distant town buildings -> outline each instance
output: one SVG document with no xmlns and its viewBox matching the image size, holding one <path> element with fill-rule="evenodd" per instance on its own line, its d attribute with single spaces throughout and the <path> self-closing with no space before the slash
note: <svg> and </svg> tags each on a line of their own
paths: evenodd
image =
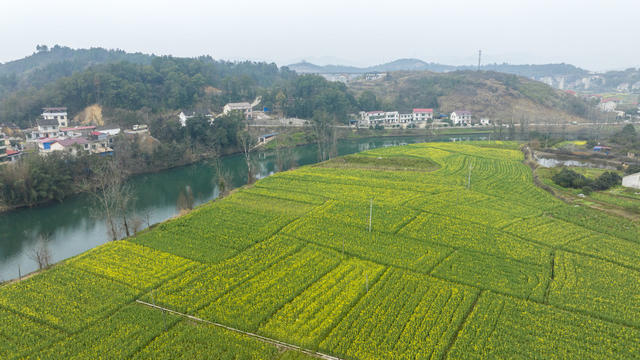
<svg viewBox="0 0 640 360">
<path fill-rule="evenodd" d="M 359 120 L 350 121 L 350 126 L 369 127 L 397 127 L 401 128 L 414 127 L 423 128 L 432 123 L 436 117 L 433 108 L 414 108 L 411 113 L 400 113 L 397 111 L 380 111 L 382 110 L 363 112 L 359 112 Z M 483 118 L 473 123 L 471 111 L 459 110 L 452 113 L 450 117 L 453 126 L 469 126 L 478 125 L 485 126 L 490 125 L 491 121 L 487 118 Z M 445 117 L 447 115 L 439 114 L 438 119 Z M 446 124 L 439 121 L 438 124 Z"/>
</svg>

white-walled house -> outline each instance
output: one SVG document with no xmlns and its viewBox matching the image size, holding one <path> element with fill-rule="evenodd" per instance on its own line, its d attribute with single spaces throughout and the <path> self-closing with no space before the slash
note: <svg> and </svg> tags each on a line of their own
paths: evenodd
<svg viewBox="0 0 640 360">
<path fill-rule="evenodd" d="M 631 188 L 640 189 L 640 172 L 638 173 L 633 174 L 623 177 L 622 184 L 623 187 L 627 187 Z"/>
<path fill-rule="evenodd" d="M 413 120 L 413 114 L 411 113 L 406 113 L 404 114 L 399 114 L 399 122 L 402 124 L 407 124 L 412 122 Z"/>
<path fill-rule="evenodd" d="M 50 108 L 43 108 L 42 118 L 46 120 L 57 120 L 59 127 L 68 127 L 68 123 L 67 108 L 65 107 L 52 107 Z"/>
<path fill-rule="evenodd" d="M 386 112 L 385 115 L 385 123 L 388 124 L 397 124 L 399 121 L 399 113 L 396 111 L 392 111 L 390 112 Z"/>
<path fill-rule="evenodd" d="M 606 101 L 599 104 L 598 107 L 601 111 L 607 112 L 611 112 L 616 110 L 617 105 L 616 101 Z"/>
<path fill-rule="evenodd" d="M 464 110 L 459 110 L 451 113 L 450 119 L 455 127 L 455 125 L 471 125 L 472 118 L 471 113 L 471 112 Z"/>
<path fill-rule="evenodd" d="M 231 112 L 234 111 L 240 111 L 244 114 L 246 119 L 249 120 L 253 117 L 251 104 L 247 102 L 241 102 L 239 103 L 229 103 L 224 106 L 223 110 L 223 114 L 226 115 Z"/>
<path fill-rule="evenodd" d="M 481 118 L 480 121 L 480 125 L 485 126 L 490 125 L 491 122 L 489 118 Z"/>
<path fill-rule="evenodd" d="M 412 113 L 413 119 L 414 122 L 427 121 L 429 121 L 433 119 L 433 113 L 434 113 L 432 108 L 414 108 Z"/>
</svg>

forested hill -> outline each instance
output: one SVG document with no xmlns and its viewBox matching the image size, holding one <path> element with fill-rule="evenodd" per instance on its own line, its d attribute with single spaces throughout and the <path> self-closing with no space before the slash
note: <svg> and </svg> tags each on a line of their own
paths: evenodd
<svg viewBox="0 0 640 360">
<path fill-rule="evenodd" d="M 485 71 L 458 71 L 446 73 L 422 72 L 392 72 L 382 79 L 374 81 L 357 80 L 349 83 L 349 87 L 363 107 L 387 110 L 397 110 L 407 112 L 416 107 L 433 107 L 444 113 L 448 113 L 457 110 L 471 110 L 475 117 L 488 117 L 495 121 L 510 122 L 513 118 L 515 122 L 526 121 L 563 123 L 584 120 L 593 107 L 579 97 L 560 91 L 540 82 L 509 74 Z"/>
<path fill-rule="evenodd" d="M 463 108 L 473 111 L 476 115 L 505 120 L 524 115 L 533 119 L 548 118 L 557 121 L 579 121 L 589 110 L 588 104 L 577 98 L 555 90 L 544 84 L 513 75 L 496 72 L 459 71 L 444 73 L 435 73 L 415 71 L 401 72 L 390 72 L 386 78 L 376 81 L 356 81 L 347 86 L 341 83 L 330 82 L 317 75 L 300 75 L 286 67 L 278 68 L 274 63 L 217 61 L 210 57 L 182 58 L 127 53 L 101 49 L 75 50 L 55 46 L 52 50 L 43 50 L 25 59 L 1 65 L 0 90 L 0 123 L 14 123 L 23 128 L 33 125 L 43 106 L 67 106 L 72 118 L 89 106 L 96 104 L 104 109 L 108 122 L 118 122 L 122 126 L 173 117 L 179 110 L 196 110 L 200 112 L 220 112 L 226 102 L 251 101 L 258 96 L 262 96 L 262 105 L 291 117 L 310 118 L 320 109 L 338 121 L 347 122 L 349 113 L 380 109 L 407 111 L 414 107 L 433 107 L 444 113 Z M 420 63 L 412 62 L 414 69 L 419 68 Z M 403 65 L 396 61 L 394 68 Z"/>
<path fill-rule="evenodd" d="M 42 45 L 37 47 L 37 51 L 25 58 L 0 64 L 0 97 L 11 92 L 32 87 L 40 87 L 48 83 L 95 65 L 125 61 L 138 64 L 150 64 L 153 55 L 138 53 L 128 53 L 122 50 L 109 50 L 101 48 L 81 49 L 73 49 L 56 45 L 51 48 Z"/>
<path fill-rule="evenodd" d="M 311 117 L 316 110 L 321 109 L 327 111 L 337 119 L 344 120 L 348 112 L 358 110 L 357 105 L 344 84 L 328 82 L 321 77 L 312 75 L 300 76 L 286 68 L 278 68 L 274 63 L 216 61 L 210 57 L 184 58 L 149 56 L 149 63 L 122 61 L 89 66 L 70 75 L 47 81 L 41 86 L 29 86 L 0 95 L 0 123 L 15 123 L 23 128 L 32 125 L 44 106 L 67 106 L 72 117 L 88 106 L 97 104 L 106 109 L 142 110 L 157 116 L 180 110 L 220 111 L 226 102 L 251 101 L 258 96 L 262 96 L 262 105 L 283 110 L 288 116 Z M 42 69 L 52 79 L 59 75 L 49 65 Z"/>
</svg>

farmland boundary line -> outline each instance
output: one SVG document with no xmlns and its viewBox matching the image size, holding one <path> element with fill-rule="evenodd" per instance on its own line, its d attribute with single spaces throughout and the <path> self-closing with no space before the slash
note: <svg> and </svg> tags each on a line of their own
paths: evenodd
<svg viewBox="0 0 640 360">
<path fill-rule="evenodd" d="M 481 290 L 477 292 L 475 299 L 467 311 L 462 320 L 458 326 L 455 333 L 451 338 L 447 347 L 443 353 L 441 359 L 446 359 L 450 350 L 453 346 L 457 339 L 465 324 L 475 308 L 484 290 Z"/>
<path fill-rule="evenodd" d="M 313 357 L 326 360 L 341 360 L 343 359 L 326 354 L 318 352 L 295 345 L 287 343 L 260 335 L 255 333 L 245 331 L 222 324 L 203 319 L 190 315 L 139 300 L 135 301 L 142 305 L 167 312 L 176 315 L 181 316 L 194 321 L 211 325 L 250 337 L 265 343 L 273 345 L 277 347 L 300 352 Z"/>
</svg>

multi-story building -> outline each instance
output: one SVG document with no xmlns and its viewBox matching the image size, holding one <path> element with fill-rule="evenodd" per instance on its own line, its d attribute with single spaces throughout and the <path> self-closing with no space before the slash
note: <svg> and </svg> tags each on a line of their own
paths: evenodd
<svg viewBox="0 0 640 360">
<path fill-rule="evenodd" d="M 413 119 L 414 122 L 429 121 L 433 120 L 433 109 L 431 108 L 415 108 L 412 113 Z"/>
<path fill-rule="evenodd" d="M 385 112 L 385 124 L 397 124 L 399 121 L 399 115 L 398 111 L 392 111 L 390 112 Z"/>
<path fill-rule="evenodd" d="M 68 120 L 66 108 L 61 107 L 59 108 L 43 108 L 43 112 L 38 120 L 36 121 L 37 127 L 26 131 L 27 133 L 28 140 L 34 141 L 45 138 L 57 138 L 65 135 L 60 129 L 68 127 Z"/>
<path fill-rule="evenodd" d="M 472 117 L 472 115 L 470 111 L 463 110 L 459 110 L 451 113 L 450 119 L 452 122 L 454 126 L 459 125 L 465 125 L 463 126 L 471 125 Z"/>
<path fill-rule="evenodd" d="M 252 111 L 252 107 L 250 103 L 246 102 L 241 102 L 239 103 L 229 103 L 224 106 L 223 110 L 223 114 L 226 115 L 231 112 L 234 111 L 241 111 L 245 116 L 246 120 L 251 120 L 253 116 Z"/>
<path fill-rule="evenodd" d="M 413 114 L 411 113 L 407 113 L 403 114 L 399 114 L 399 122 L 402 124 L 407 124 L 413 122 Z"/>
<path fill-rule="evenodd" d="M 43 108 L 43 112 L 41 117 L 46 120 L 55 120 L 58 122 L 58 126 L 64 128 L 68 127 L 67 107 L 52 107 L 50 108 Z"/>
</svg>

